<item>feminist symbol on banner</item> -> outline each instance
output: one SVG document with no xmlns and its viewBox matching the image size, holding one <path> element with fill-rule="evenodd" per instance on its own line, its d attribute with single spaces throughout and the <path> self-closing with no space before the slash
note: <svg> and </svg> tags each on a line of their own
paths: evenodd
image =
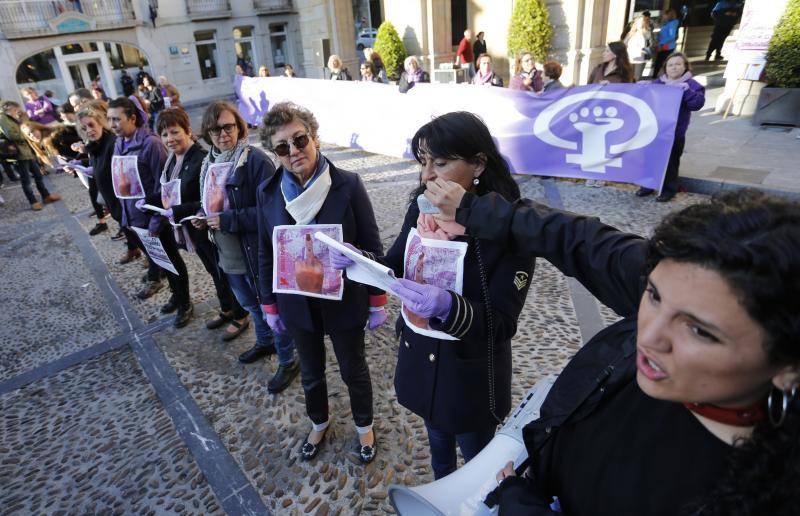
<svg viewBox="0 0 800 516">
<path fill-rule="evenodd" d="M 566 96 L 552 103 L 539 114 L 534 123 L 534 135 L 547 144 L 557 147 L 578 152 L 566 154 L 565 162 L 579 165 L 582 171 L 590 172 L 605 173 L 607 166 L 622 167 L 622 152 L 641 148 L 649 144 L 656 138 L 658 131 L 658 123 L 654 112 L 645 101 L 625 93 L 606 91 L 589 91 Z M 618 143 L 609 143 L 609 135 L 631 124 L 639 124 L 630 138 Z M 624 117 L 615 103 L 622 103 L 627 110 L 631 109 L 639 116 L 637 121 L 634 116 Z M 578 137 L 580 142 L 566 139 L 554 134 L 553 130 L 564 135 L 580 133 Z M 591 107 L 579 104 L 599 100 L 607 101 Z M 566 109 L 573 108 L 566 117 L 562 114 Z"/>
</svg>

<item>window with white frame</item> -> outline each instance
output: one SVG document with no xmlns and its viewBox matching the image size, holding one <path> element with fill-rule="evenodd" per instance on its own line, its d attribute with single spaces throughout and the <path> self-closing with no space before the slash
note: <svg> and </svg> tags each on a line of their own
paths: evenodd
<svg viewBox="0 0 800 516">
<path fill-rule="evenodd" d="M 270 24 L 269 27 L 271 47 L 273 55 L 273 64 L 274 68 L 284 67 L 288 59 L 287 24 Z"/>
<path fill-rule="evenodd" d="M 194 31 L 195 43 L 202 80 L 213 79 L 218 77 L 217 63 L 218 61 L 218 54 L 217 45 L 215 37 L 216 30 Z"/>
<path fill-rule="evenodd" d="M 240 65 L 246 75 L 250 76 L 254 75 L 255 68 L 258 66 L 258 56 L 254 46 L 253 33 L 253 26 L 234 27 L 233 33 L 235 54 L 236 54 L 236 64 Z"/>
</svg>

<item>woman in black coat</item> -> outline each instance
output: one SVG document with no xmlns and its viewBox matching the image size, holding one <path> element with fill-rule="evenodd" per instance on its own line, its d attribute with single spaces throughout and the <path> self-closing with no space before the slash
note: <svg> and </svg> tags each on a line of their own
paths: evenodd
<svg viewBox="0 0 800 516">
<path fill-rule="evenodd" d="M 108 128 L 107 113 L 107 104 L 102 101 L 91 101 L 84 105 L 77 113 L 76 120 L 88 140 L 85 148 L 89 158 L 89 164 L 93 170 L 93 178 L 109 212 L 114 220 L 120 223 L 122 219 L 122 209 L 114 191 L 111 176 L 111 162 L 114 152 L 116 137 Z M 141 252 L 137 245 L 138 237 L 129 228 L 121 226 L 121 232 L 125 238 L 127 250 L 117 262 L 121 264 L 127 263 L 141 256 Z"/>
<path fill-rule="evenodd" d="M 382 247 L 372 207 L 359 175 L 336 168 L 319 150 L 318 125 L 312 113 L 291 103 L 279 103 L 272 107 L 264 119 L 261 135 L 262 143 L 276 154 L 281 165 L 277 173 L 259 186 L 258 193 L 260 251 L 259 262 L 263 308 L 273 331 L 292 334 L 298 351 L 307 412 L 313 424 L 312 430 L 300 450 L 301 460 L 311 460 L 316 456 L 329 425 L 328 397 L 325 376 L 325 358 L 324 335 L 329 335 L 339 364 L 342 378 L 348 388 L 353 418 L 359 435 L 359 455 L 362 462 L 369 463 L 374 459 L 376 451 L 373 424 L 373 401 L 371 381 L 365 355 L 365 326 L 373 330 L 386 321 L 385 309 L 386 297 L 384 291 L 345 280 L 341 301 L 272 292 L 273 256 L 272 236 L 275 227 L 281 225 L 341 224 L 343 239 L 374 254 L 381 254 Z"/>
<path fill-rule="evenodd" d="M 161 112 L 156 123 L 157 132 L 170 153 L 160 179 L 161 188 L 175 180 L 179 180 L 179 197 L 173 197 L 165 214 L 172 224 L 178 223 L 185 218 L 195 215 L 200 209 L 200 169 L 207 152 L 193 141 L 189 117 L 181 108 L 170 108 Z M 218 268 L 216 249 L 209 240 L 207 230 L 195 228 L 189 220 L 174 227 L 177 241 L 180 246 L 196 252 L 204 267 L 211 276 L 214 283 L 221 310 L 218 316 L 206 323 L 206 327 L 210 329 L 218 328 L 227 322 L 245 319 L 249 316 L 236 300 L 225 277 Z M 164 208 L 161 192 L 146 198 L 147 204 Z M 243 328 L 230 325 L 223 339 L 230 340 L 241 333 Z M 172 300 L 162 312 L 169 313 L 175 304 Z"/>
<path fill-rule="evenodd" d="M 413 194 L 400 234 L 385 257 L 378 259 L 394 270 L 397 278 L 406 276 L 406 240 L 413 227 L 422 237 L 467 243 L 463 269 L 463 292 L 459 293 L 405 279 L 398 280 L 394 291 L 411 315 L 424 318 L 430 328 L 448 334 L 456 341 L 416 333 L 401 316 L 396 323 L 401 339 L 394 381 L 398 402 L 424 419 L 428 432 L 434 476 L 438 479 L 456 470 L 456 442 L 466 462 L 474 457 L 492 438 L 496 427 L 510 410 L 512 361 L 510 341 L 517 329 L 517 320 L 524 304 L 535 263 L 529 254 L 513 252 L 485 241 L 451 233 L 449 226 L 437 226 L 430 215 L 420 215 L 416 200 L 427 184 L 447 178 L 477 193 L 496 192 L 510 199 L 518 199 L 519 191 L 485 124 L 472 113 L 454 112 L 439 117 L 420 128 L 411 141 L 413 153 L 422 166 L 421 185 Z"/>
<path fill-rule="evenodd" d="M 596 334 L 566 366 L 541 406 L 540 418 L 525 427 L 523 434 L 530 459 L 530 474 L 520 478 L 509 463 L 496 477 L 501 486 L 490 497 L 503 514 L 551 514 L 551 504 L 558 505 L 558 514 L 796 514 L 800 511 L 798 437 L 800 433 L 800 329 L 799 325 L 800 205 L 753 191 L 738 190 L 669 215 L 655 230 L 651 239 L 623 233 L 592 218 L 555 210 L 528 200 L 513 204 L 493 195 L 475 197 L 456 185 L 442 183 L 426 194 L 442 211 L 441 218 L 461 224 L 467 234 L 493 240 L 495 246 L 521 248 L 545 258 L 566 275 L 574 277 L 623 319 Z"/>
</svg>

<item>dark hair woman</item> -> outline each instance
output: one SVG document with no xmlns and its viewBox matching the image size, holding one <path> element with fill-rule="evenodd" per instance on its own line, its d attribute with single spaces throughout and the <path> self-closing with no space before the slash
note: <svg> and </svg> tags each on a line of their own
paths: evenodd
<svg viewBox="0 0 800 516">
<path fill-rule="evenodd" d="M 524 435 L 533 475 L 519 478 L 509 464 L 497 477 L 502 481 L 494 496 L 501 506 L 501 513 L 526 514 L 538 507 L 546 515 L 554 496 L 565 514 L 594 514 L 599 506 L 607 514 L 798 514 L 800 406 L 796 395 L 800 374 L 800 204 L 745 190 L 732 192 L 667 216 L 649 239 L 621 232 L 595 219 L 555 210 L 528 200 L 513 205 L 493 194 L 479 198 L 453 184 L 427 193 L 446 220 L 454 216 L 468 234 L 494 240 L 495 245 L 520 247 L 546 259 L 567 275 L 575 278 L 623 319 L 595 335 L 564 368 L 541 408 L 540 418 L 526 426 Z"/>
<path fill-rule="evenodd" d="M 421 214 L 416 201 L 417 195 L 434 183 L 453 181 L 477 195 L 493 192 L 509 200 L 518 200 L 520 192 L 486 125 L 476 115 L 465 112 L 453 112 L 438 117 L 420 128 L 411 141 L 413 154 L 421 166 L 420 185 L 414 192 L 400 233 L 385 257 L 378 259 L 394 270 L 397 278 L 405 276 L 406 242 L 413 227 L 424 238 L 465 242 L 467 248 L 463 263 L 463 291 L 459 293 L 408 279 L 397 280 L 394 290 L 411 316 L 427 319 L 430 328 L 453 337 L 457 342 L 418 333 L 401 318 L 396 322 L 401 338 L 395 375 L 395 389 L 400 403 L 424 419 L 427 427 L 434 476 L 438 479 L 456 470 L 456 443 L 467 462 L 493 438 L 496 426 L 511 409 L 511 339 L 517 330 L 517 320 L 524 303 L 535 263 L 529 254 L 513 252 L 485 241 L 452 233 L 447 224 L 437 225 L 431 215 Z M 336 266 L 347 267 L 350 261 L 334 254 Z"/>
<path fill-rule="evenodd" d="M 492 59 L 490 55 L 484 53 L 477 58 L 478 69 L 472 80 L 472 85 L 478 85 L 503 87 L 503 79 L 492 70 Z"/>
<path fill-rule="evenodd" d="M 700 110 L 705 102 L 705 88 L 692 78 L 691 67 L 687 57 L 682 52 L 674 52 L 665 62 L 658 79 L 650 83 L 677 87 L 683 90 L 673 144 L 670 155 L 661 192 L 655 201 L 662 202 L 670 201 L 677 193 L 679 184 L 679 169 L 680 161 L 685 145 L 685 137 L 691 117 L 691 112 Z M 642 187 L 637 191 L 636 195 L 642 197 L 652 194 L 654 190 Z"/>
<path fill-rule="evenodd" d="M 202 200 L 202 209 L 198 213 L 205 216 L 205 220 L 193 220 L 192 224 L 199 229 L 209 228 L 218 252 L 218 264 L 239 303 L 251 316 L 255 328 L 256 340 L 254 347 L 239 357 L 242 362 L 248 363 L 277 352 L 279 363 L 276 373 L 268 383 L 268 391 L 275 394 L 286 388 L 297 373 L 293 342 L 284 336 L 272 332 L 263 317 L 258 287 L 259 276 L 258 263 L 259 248 L 256 194 L 258 185 L 275 174 L 275 168 L 268 156 L 262 151 L 249 145 L 247 124 L 234 106 L 225 101 L 217 101 L 210 104 L 203 115 L 201 132 L 204 139 L 212 145 L 201 166 L 199 185 L 203 188 L 215 181 L 219 187 L 206 189 L 211 193 Z M 241 330 L 248 326 L 247 319 L 234 319 L 232 323 Z"/>
<path fill-rule="evenodd" d="M 283 102 L 273 106 L 264 118 L 261 134 L 263 145 L 275 153 L 280 163 L 278 173 L 260 185 L 258 191 L 260 251 L 259 265 L 264 307 L 268 322 L 275 332 L 290 332 L 296 343 L 307 412 L 313 426 L 300 451 L 300 460 L 311 460 L 317 455 L 329 425 L 328 395 L 325 374 L 325 333 L 329 336 L 339 365 L 341 376 L 348 389 L 352 415 L 359 438 L 359 457 L 363 463 L 370 463 L 377 453 L 373 428 L 373 401 L 371 380 L 365 354 L 365 326 L 373 330 L 387 321 L 385 311 L 386 295 L 382 290 L 346 281 L 340 301 L 277 293 L 272 288 L 273 252 L 272 239 L 273 229 L 280 225 L 341 224 L 342 239 L 378 255 L 383 251 L 371 203 L 360 177 L 356 174 L 338 169 L 319 151 L 318 124 L 312 112 L 291 103 Z"/>
<path fill-rule="evenodd" d="M 626 45 L 620 41 L 616 41 L 608 44 L 602 55 L 602 62 L 596 66 L 590 74 L 588 84 L 629 83 L 634 82 L 634 72 L 628 56 Z"/>
</svg>

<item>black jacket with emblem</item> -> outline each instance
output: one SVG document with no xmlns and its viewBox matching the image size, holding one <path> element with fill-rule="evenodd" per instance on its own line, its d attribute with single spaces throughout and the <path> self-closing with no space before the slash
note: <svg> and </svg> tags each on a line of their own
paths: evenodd
<svg viewBox="0 0 800 516">
<path fill-rule="evenodd" d="M 534 260 L 530 254 L 511 252 L 490 242 L 461 236 L 456 240 L 468 242 L 469 246 L 464 260 L 463 295 L 452 293 L 452 306 L 446 321 L 429 321 L 431 328 L 450 334 L 460 340 L 443 340 L 420 335 L 407 328 L 401 315 L 397 322 L 397 330 L 401 338 L 395 375 L 395 388 L 399 402 L 440 430 L 452 433 L 462 433 L 484 429 L 497 421 L 490 411 L 490 397 L 495 399 L 494 415 L 501 419 L 510 411 L 512 362 L 511 355 L 511 339 L 517 331 L 517 321 L 525 301 L 534 268 Z M 416 227 L 419 211 L 415 202 L 409 207 L 400 233 L 386 256 L 378 260 L 394 270 L 396 277 L 402 277 L 406 240 L 411 227 Z M 490 389 L 489 328 L 482 284 L 482 276 L 488 289 L 494 338 L 493 361 L 494 387 Z"/>
<path fill-rule="evenodd" d="M 258 230 L 260 242 L 258 263 L 259 269 L 259 289 L 263 305 L 277 303 L 280 317 L 287 326 L 294 326 L 310 332 L 315 330 L 308 304 L 308 297 L 294 294 L 275 294 L 272 289 L 273 269 L 273 253 L 272 238 L 274 227 L 282 225 L 293 225 L 295 221 L 286 209 L 286 204 L 281 189 L 282 167 L 275 175 L 258 186 Z M 331 187 L 316 217 L 316 224 L 341 224 L 343 240 L 369 253 L 380 254 L 383 249 L 371 203 L 363 183 L 357 174 L 339 169 L 330 163 Z M 329 334 L 335 332 L 363 328 L 367 322 L 370 296 L 385 294 L 382 290 L 345 279 L 342 301 L 320 299 L 324 332 Z"/>
</svg>

